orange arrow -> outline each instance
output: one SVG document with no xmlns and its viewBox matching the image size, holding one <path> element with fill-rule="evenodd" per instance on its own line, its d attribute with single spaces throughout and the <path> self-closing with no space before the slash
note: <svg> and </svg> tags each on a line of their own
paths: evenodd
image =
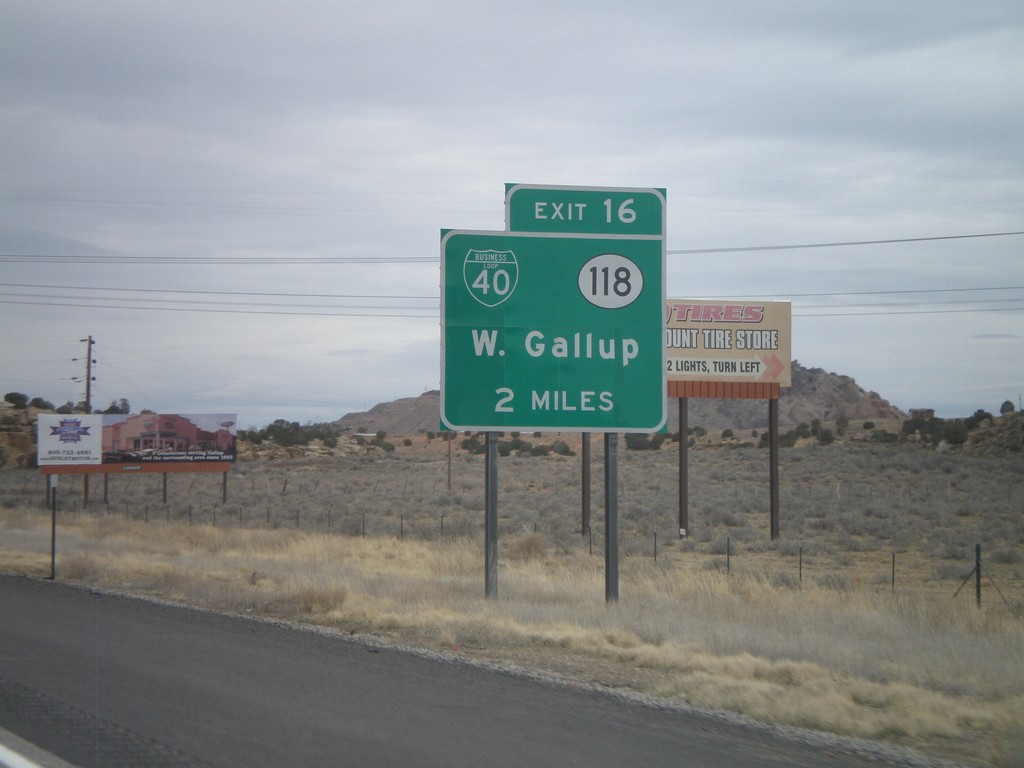
<svg viewBox="0 0 1024 768">
<path fill-rule="evenodd" d="M 765 356 L 761 356 L 762 361 L 766 367 L 766 371 L 761 377 L 762 380 L 773 380 L 778 379 L 785 367 L 781 360 L 775 354 L 771 354 L 770 357 Z"/>
</svg>

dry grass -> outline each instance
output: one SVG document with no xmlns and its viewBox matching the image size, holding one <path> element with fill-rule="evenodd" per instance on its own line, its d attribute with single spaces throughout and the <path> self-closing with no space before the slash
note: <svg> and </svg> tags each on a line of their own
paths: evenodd
<svg viewBox="0 0 1024 768">
<path fill-rule="evenodd" d="M 507 660 L 614 687 L 627 688 L 766 720 L 889 741 L 977 764 L 1024 766 L 1024 627 L 1020 618 L 1021 584 L 1020 463 L 959 463 L 900 453 L 881 464 L 857 453 L 813 464 L 810 452 L 785 465 L 783 540 L 769 543 L 756 453 L 736 451 L 696 459 L 704 490 L 691 495 L 695 535 L 685 544 L 672 539 L 671 455 L 625 455 L 622 467 L 624 548 L 619 603 L 605 605 L 603 547 L 574 534 L 573 459 L 508 459 L 503 467 L 499 599 L 484 600 L 480 463 L 458 456 L 452 493 L 444 487 L 444 464 L 415 457 L 322 466 L 240 466 L 233 483 L 248 491 L 236 507 L 219 508 L 214 528 L 209 497 L 189 488 L 192 526 L 184 503 L 165 508 L 152 500 L 152 478 L 135 478 L 135 506 L 118 511 L 120 500 L 87 512 L 63 512 L 58 533 L 58 577 L 236 612 L 307 621 L 485 659 Z M 9 488 L 25 488 L 24 476 L 5 487 L 0 515 L 0 569 L 42 575 L 49 569 L 49 515 Z M 969 594 L 951 597 L 972 564 L 974 540 L 1003 555 L 992 567 L 1005 602 L 989 587 L 980 610 Z M 898 556 L 898 588 L 891 590 L 891 552 Z M 657 561 L 646 536 L 661 529 Z M 730 539 L 729 573 L 717 540 Z"/>
</svg>

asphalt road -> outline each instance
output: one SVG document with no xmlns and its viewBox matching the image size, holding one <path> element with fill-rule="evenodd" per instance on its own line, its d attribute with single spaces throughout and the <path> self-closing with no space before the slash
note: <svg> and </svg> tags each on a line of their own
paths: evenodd
<svg viewBox="0 0 1024 768">
<path fill-rule="evenodd" d="M 878 766 L 879 760 L 841 753 L 698 715 L 661 709 L 616 697 L 320 633 L 98 593 L 51 582 L 0 576 L 0 726 L 79 767 L 266 766 L 369 766 L 622 767 Z"/>
</svg>

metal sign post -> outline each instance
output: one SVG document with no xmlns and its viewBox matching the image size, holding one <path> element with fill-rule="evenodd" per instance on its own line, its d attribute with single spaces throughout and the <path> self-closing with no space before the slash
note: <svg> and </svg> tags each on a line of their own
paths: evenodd
<svg viewBox="0 0 1024 768">
<path fill-rule="evenodd" d="M 485 595 L 488 598 L 497 598 L 498 574 L 498 451 L 498 432 L 488 432 L 486 436 L 485 497 Z"/>
<path fill-rule="evenodd" d="M 619 598 L 619 557 L 618 492 L 618 457 L 617 453 L 618 433 L 605 433 L 605 557 L 606 561 L 605 578 L 605 596 L 608 603 L 617 602 Z"/>
</svg>

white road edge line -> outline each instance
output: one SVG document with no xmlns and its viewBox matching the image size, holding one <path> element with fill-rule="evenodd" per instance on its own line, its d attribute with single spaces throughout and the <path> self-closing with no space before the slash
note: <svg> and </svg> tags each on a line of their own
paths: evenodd
<svg viewBox="0 0 1024 768">
<path fill-rule="evenodd" d="M 5 768 L 76 768 L 74 765 L 42 749 L 36 745 L 0 727 L 0 767 Z"/>
<path fill-rule="evenodd" d="M 8 768 L 43 768 L 39 764 L 34 762 L 11 750 L 0 744 L 0 764 Z"/>
</svg>

